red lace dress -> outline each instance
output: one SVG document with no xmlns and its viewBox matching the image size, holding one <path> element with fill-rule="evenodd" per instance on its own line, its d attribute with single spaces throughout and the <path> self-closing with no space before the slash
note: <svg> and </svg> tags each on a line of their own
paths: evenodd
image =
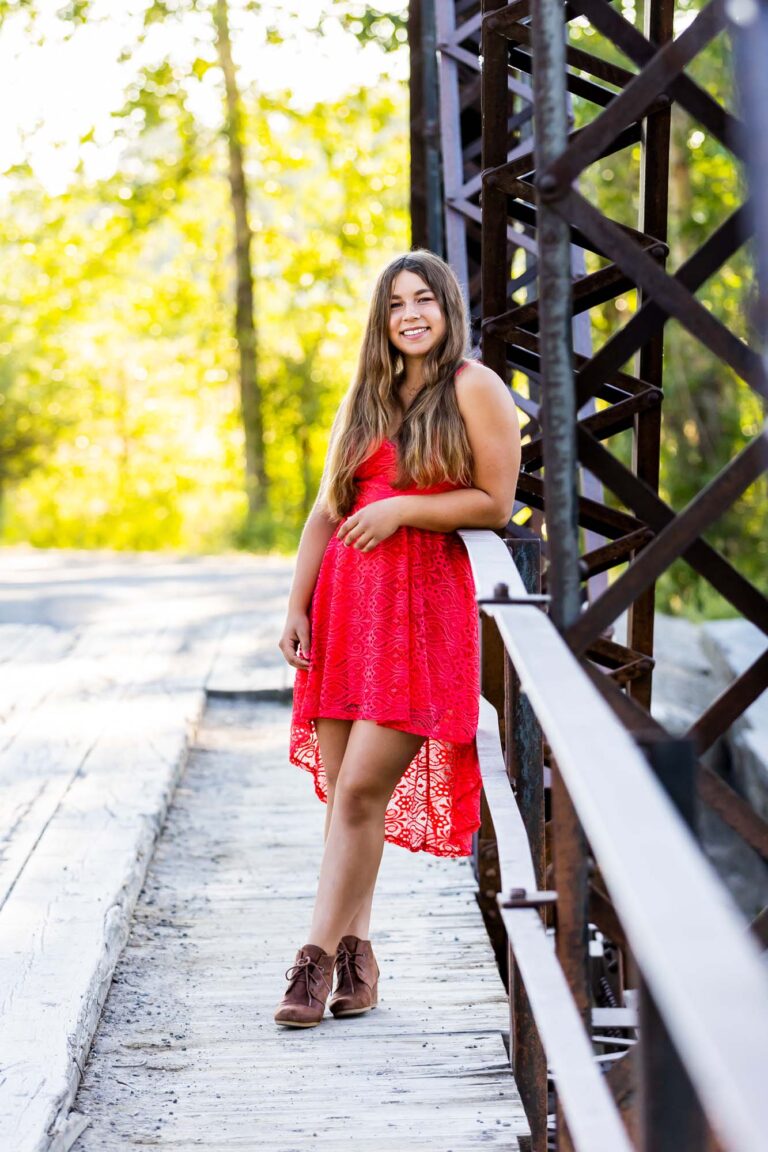
<svg viewBox="0 0 768 1152">
<path fill-rule="evenodd" d="M 366 554 L 331 537 L 324 555 L 311 602 L 310 668 L 296 672 L 289 755 L 292 763 L 313 773 L 317 797 L 327 800 L 327 783 L 314 725 L 315 717 L 371 720 L 392 728 L 428 737 L 393 792 L 385 816 L 385 839 L 409 849 L 441 856 L 469 856 L 473 831 L 479 827 L 481 780 L 475 742 L 479 702 L 479 643 L 474 584 L 465 548 L 457 534 L 402 527 Z M 353 511 L 375 500 L 407 493 L 438 493 L 459 487 L 447 482 L 427 488 L 394 489 L 398 448 L 387 439 L 363 463 L 357 472 L 358 497 Z"/>
</svg>

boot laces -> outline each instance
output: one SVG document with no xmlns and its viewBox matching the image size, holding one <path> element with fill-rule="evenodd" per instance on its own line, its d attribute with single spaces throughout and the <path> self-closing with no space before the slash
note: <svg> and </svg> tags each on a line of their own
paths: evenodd
<svg viewBox="0 0 768 1152">
<path fill-rule="evenodd" d="M 308 956 L 304 956 L 286 971 L 284 976 L 291 982 L 288 992 L 292 991 L 298 982 L 303 980 L 304 987 L 307 997 L 307 1005 L 311 1007 L 312 999 L 320 999 L 312 993 L 312 982 L 319 977 L 330 993 L 330 986 L 319 964 Z"/>
<path fill-rule="evenodd" d="M 346 980 L 352 988 L 356 979 L 371 989 L 371 985 L 364 979 L 361 967 L 365 952 L 352 952 L 344 945 L 340 943 L 337 955 L 337 964 L 339 968 L 339 988 Z"/>
</svg>

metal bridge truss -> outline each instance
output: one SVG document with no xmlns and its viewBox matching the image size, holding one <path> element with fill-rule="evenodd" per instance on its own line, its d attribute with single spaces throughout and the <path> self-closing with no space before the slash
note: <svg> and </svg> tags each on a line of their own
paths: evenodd
<svg viewBox="0 0 768 1152">
<path fill-rule="evenodd" d="M 754 234 L 761 293 L 754 316 L 768 338 L 768 4 L 765 0 L 712 0 L 675 32 L 675 0 L 645 0 L 643 32 L 608 0 L 410 0 L 413 243 L 445 254 L 463 282 L 483 360 L 510 384 L 526 423 L 516 515 L 506 537 L 529 592 L 542 591 L 536 558 L 540 548 L 552 621 L 597 693 L 634 737 L 654 771 L 690 820 L 694 797 L 714 811 L 762 858 L 768 861 L 768 824 L 701 759 L 768 685 L 768 650 L 698 717 L 683 740 L 672 738 L 651 716 L 655 581 L 681 558 L 746 619 L 768 634 L 768 598 L 705 539 L 705 533 L 768 468 L 765 426 L 684 509 L 674 510 L 659 494 L 664 328 L 671 317 L 723 365 L 763 397 L 768 395 L 766 360 L 707 309 L 695 294 Z M 520 688 L 520 674 L 488 619 L 484 620 L 484 694 L 498 710 L 506 763 L 525 825 L 538 889 L 557 890 L 557 955 L 584 1022 L 595 1009 L 620 1004 L 634 962 L 632 947 L 554 757 Z M 667 268 L 671 114 L 674 104 L 746 165 L 752 193 L 679 267 Z M 608 1077 L 634 1140 L 654 1152 L 711 1148 L 697 1103 L 650 1000 L 644 1048 L 665 1054 L 658 1066 L 676 1090 L 658 1105 L 688 1117 L 669 1137 L 639 1135 L 634 1087 L 638 1074 L 629 1058 L 615 1062 Z M 537 1152 L 546 1148 L 546 1062 L 510 956 L 512 1050 Z M 639 146 L 638 219 L 633 227 L 612 220 L 578 189 L 581 175 L 602 157 L 618 163 Z M 734 37 L 744 123 L 694 80 L 689 66 L 720 34 Z M 497 905 L 500 860 L 488 809 L 476 851 L 481 895 L 501 955 L 507 956 L 507 937 Z M 638 307 L 623 326 L 594 348 L 590 311 L 635 288 Z M 587 24 L 619 52 L 621 67 L 570 42 L 572 21 Z M 597 979 L 588 962 L 588 924 L 597 926 L 619 959 Z M 631 464 L 611 450 L 611 437 L 628 432 L 632 438 Z M 557 1148 L 575 1148 L 558 1108 Z M 613 639 L 612 625 L 628 611 L 626 644 Z M 571 99 L 592 114 L 574 130 Z M 765 911 L 753 925 L 754 934 L 768 943 Z M 552 778 L 545 793 L 542 762 Z M 625 565 L 609 584 L 606 573 Z"/>
</svg>

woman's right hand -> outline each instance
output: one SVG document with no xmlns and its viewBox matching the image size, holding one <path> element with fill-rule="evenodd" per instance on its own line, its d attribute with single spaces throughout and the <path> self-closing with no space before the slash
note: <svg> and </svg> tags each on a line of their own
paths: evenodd
<svg viewBox="0 0 768 1152">
<path fill-rule="evenodd" d="M 289 612 L 286 621 L 284 629 L 278 645 L 288 664 L 298 669 L 309 669 L 310 641 L 310 624 L 308 614 L 301 612 Z"/>
</svg>

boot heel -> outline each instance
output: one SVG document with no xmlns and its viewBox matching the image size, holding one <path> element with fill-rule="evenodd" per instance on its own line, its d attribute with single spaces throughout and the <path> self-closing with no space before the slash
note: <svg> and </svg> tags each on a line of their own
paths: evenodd
<svg viewBox="0 0 768 1152">
<path fill-rule="evenodd" d="M 362 1015 L 378 1005 L 378 982 L 380 974 L 370 941 L 361 939 L 353 935 L 346 935 L 340 942 L 336 952 L 335 967 L 337 978 L 336 988 L 329 1002 L 329 1009 L 335 1017 Z"/>
</svg>

